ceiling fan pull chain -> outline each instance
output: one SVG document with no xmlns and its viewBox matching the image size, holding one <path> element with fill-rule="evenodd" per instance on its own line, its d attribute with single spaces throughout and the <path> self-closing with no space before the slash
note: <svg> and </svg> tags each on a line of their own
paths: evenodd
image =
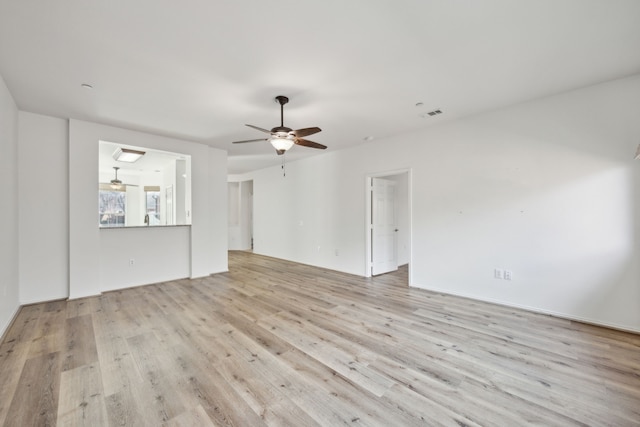
<svg viewBox="0 0 640 427">
<path fill-rule="evenodd" d="M 283 177 L 286 177 L 286 160 L 285 162 L 286 155 L 286 151 L 282 156 L 282 165 L 281 167 L 283 171 Z"/>
</svg>

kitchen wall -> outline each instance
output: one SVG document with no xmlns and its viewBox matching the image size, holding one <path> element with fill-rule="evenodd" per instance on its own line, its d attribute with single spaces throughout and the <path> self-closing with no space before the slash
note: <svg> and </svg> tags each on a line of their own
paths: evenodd
<svg viewBox="0 0 640 427">
<path fill-rule="evenodd" d="M 69 131 L 69 176 L 70 232 L 69 249 L 70 271 L 70 299 L 98 294 L 102 291 L 185 277 L 196 278 L 227 270 L 226 152 L 200 144 L 71 119 Z M 98 180 L 98 140 L 103 140 L 130 145 L 191 155 L 192 223 L 187 232 L 166 229 L 98 229 L 96 217 L 96 187 Z"/>
</svg>

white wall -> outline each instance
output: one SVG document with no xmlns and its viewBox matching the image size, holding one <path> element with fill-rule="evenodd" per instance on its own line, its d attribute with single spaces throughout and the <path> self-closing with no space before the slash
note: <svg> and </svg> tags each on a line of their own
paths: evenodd
<svg viewBox="0 0 640 427">
<path fill-rule="evenodd" d="M 240 199 L 241 213 L 240 220 L 241 228 L 240 239 L 241 245 L 241 249 L 246 250 L 251 249 L 252 228 L 253 216 L 252 210 L 253 186 L 253 181 L 245 181 L 240 184 L 241 201 Z"/>
<path fill-rule="evenodd" d="M 190 226 L 185 226 L 166 227 L 110 228 L 100 230 L 100 281 L 102 290 L 112 290 L 190 277 Z"/>
<path fill-rule="evenodd" d="M 19 246 L 18 229 L 19 225 L 18 208 L 18 111 L 15 103 L 1 75 L 0 77 L 0 181 L 2 185 L 2 194 L 0 205 L 0 320 L 0 338 L 3 335 L 19 307 L 19 273 L 18 260 Z"/>
<path fill-rule="evenodd" d="M 195 177 L 202 173 L 207 185 L 205 189 L 207 197 L 197 197 L 203 189 L 200 188 L 201 180 L 195 183 L 193 178 L 187 182 L 186 193 L 192 200 L 187 199 L 187 207 L 191 202 L 192 210 L 192 219 L 200 224 L 202 220 L 206 220 L 209 226 L 209 232 L 202 237 L 212 244 L 211 256 L 207 256 L 203 251 L 198 254 L 202 257 L 200 261 L 205 269 L 199 271 L 197 276 L 192 272 L 192 277 L 199 277 L 213 273 L 228 271 L 227 211 L 226 201 L 227 197 L 227 152 L 222 150 L 208 148 L 208 164 L 206 170 L 202 170 L 203 165 L 199 162 L 194 162 L 192 157 L 191 166 L 187 165 L 187 173 Z M 189 192 L 189 185 L 192 186 Z M 202 214 L 206 215 L 203 219 Z"/>
<path fill-rule="evenodd" d="M 640 162 L 632 160 L 640 138 L 640 74 L 461 120 L 441 123 L 423 131 L 367 143 L 354 149 L 331 152 L 288 164 L 286 178 L 277 166 L 235 178 L 254 180 L 254 250 L 258 253 L 361 275 L 365 275 L 365 217 L 364 178 L 369 174 L 408 169 L 412 169 L 412 246 L 411 258 L 413 286 L 516 306 L 640 332 Z M 492 278 L 495 267 L 514 271 L 511 282 Z"/>
<path fill-rule="evenodd" d="M 189 277 L 195 278 L 227 270 L 226 203 L 226 152 L 200 144 L 71 119 L 69 132 L 70 256 L 70 299 L 99 294 L 101 291 L 118 288 L 124 284 L 133 286 L 160 280 L 170 280 L 175 278 L 174 271 L 183 271 L 182 260 L 177 259 L 166 276 L 159 277 L 157 269 L 150 263 L 136 263 L 134 279 L 102 278 L 100 272 L 110 268 L 130 269 L 129 259 L 139 257 L 140 232 L 146 232 L 144 240 L 149 247 L 160 245 L 166 240 L 164 234 L 175 233 L 167 229 L 117 230 L 121 251 L 116 254 L 108 249 L 113 247 L 113 242 L 102 242 L 102 235 L 111 240 L 113 230 L 99 230 L 96 219 L 98 170 L 98 140 L 106 140 L 131 145 L 191 155 L 192 223 L 188 237 L 182 236 L 179 232 L 173 236 L 179 239 L 187 239 L 176 242 L 177 247 L 188 245 L 190 252 Z"/>
<path fill-rule="evenodd" d="M 19 258 L 20 284 L 20 303 L 25 304 L 68 297 L 68 236 L 69 231 L 68 198 L 68 121 L 61 119 L 19 111 L 18 175 L 19 179 L 19 215 L 20 219 L 19 232 L 20 245 Z"/>
<path fill-rule="evenodd" d="M 228 182 L 227 188 L 228 224 L 228 245 L 230 250 L 238 250 L 240 238 L 240 182 Z"/>
<path fill-rule="evenodd" d="M 369 171 L 365 169 L 368 153 L 360 150 L 345 150 L 325 153 L 300 161 L 288 163 L 285 178 L 280 167 L 264 169 L 247 175 L 245 179 L 253 178 L 254 252 L 307 264 L 321 266 L 358 275 L 365 275 L 365 177 L 367 173 L 399 168 L 375 167 Z M 381 153 L 379 163 L 383 164 L 387 153 Z"/>
</svg>

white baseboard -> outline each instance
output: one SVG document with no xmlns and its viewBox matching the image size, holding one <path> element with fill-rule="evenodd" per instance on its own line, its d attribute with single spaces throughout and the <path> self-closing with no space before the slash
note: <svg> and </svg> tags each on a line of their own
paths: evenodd
<svg viewBox="0 0 640 427">
<path fill-rule="evenodd" d="M 485 302 L 507 307 L 515 308 L 535 313 L 548 315 L 562 319 L 576 321 L 582 323 L 633 333 L 640 334 L 640 328 L 608 322 L 604 322 L 598 319 L 593 319 L 545 309 L 502 301 L 489 298 L 480 298 L 466 294 L 453 292 L 438 288 L 409 285 L 417 289 L 422 289 L 433 292 L 449 295 L 461 297 L 473 300 Z"/>
<path fill-rule="evenodd" d="M 6 332 L 8 331 L 13 324 L 17 317 L 22 307 L 22 305 L 18 305 L 13 314 L 10 318 L 8 322 L 0 328 L 0 344 L 1 346 L 4 342 Z"/>
</svg>

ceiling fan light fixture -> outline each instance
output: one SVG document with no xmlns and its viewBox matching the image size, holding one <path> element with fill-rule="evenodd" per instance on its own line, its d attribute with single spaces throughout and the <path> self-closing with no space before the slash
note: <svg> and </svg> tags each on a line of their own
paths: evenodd
<svg viewBox="0 0 640 427">
<path fill-rule="evenodd" d="M 291 148 L 294 144 L 294 140 L 291 138 L 287 136 L 275 136 L 271 138 L 270 137 L 269 141 L 276 150 L 285 151 Z"/>
<path fill-rule="evenodd" d="M 131 149 L 123 148 L 117 148 L 113 154 L 113 158 L 117 161 L 124 162 L 133 163 L 140 159 L 145 153 L 144 151 L 135 150 Z"/>
<path fill-rule="evenodd" d="M 116 166 L 113 168 L 115 172 L 115 177 L 114 179 L 110 181 L 110 185 L 113 190 L 118 190 L 122 188 L 122 181 L 118 179 L 118 170 L 121 168 Z"/>
</svg>

